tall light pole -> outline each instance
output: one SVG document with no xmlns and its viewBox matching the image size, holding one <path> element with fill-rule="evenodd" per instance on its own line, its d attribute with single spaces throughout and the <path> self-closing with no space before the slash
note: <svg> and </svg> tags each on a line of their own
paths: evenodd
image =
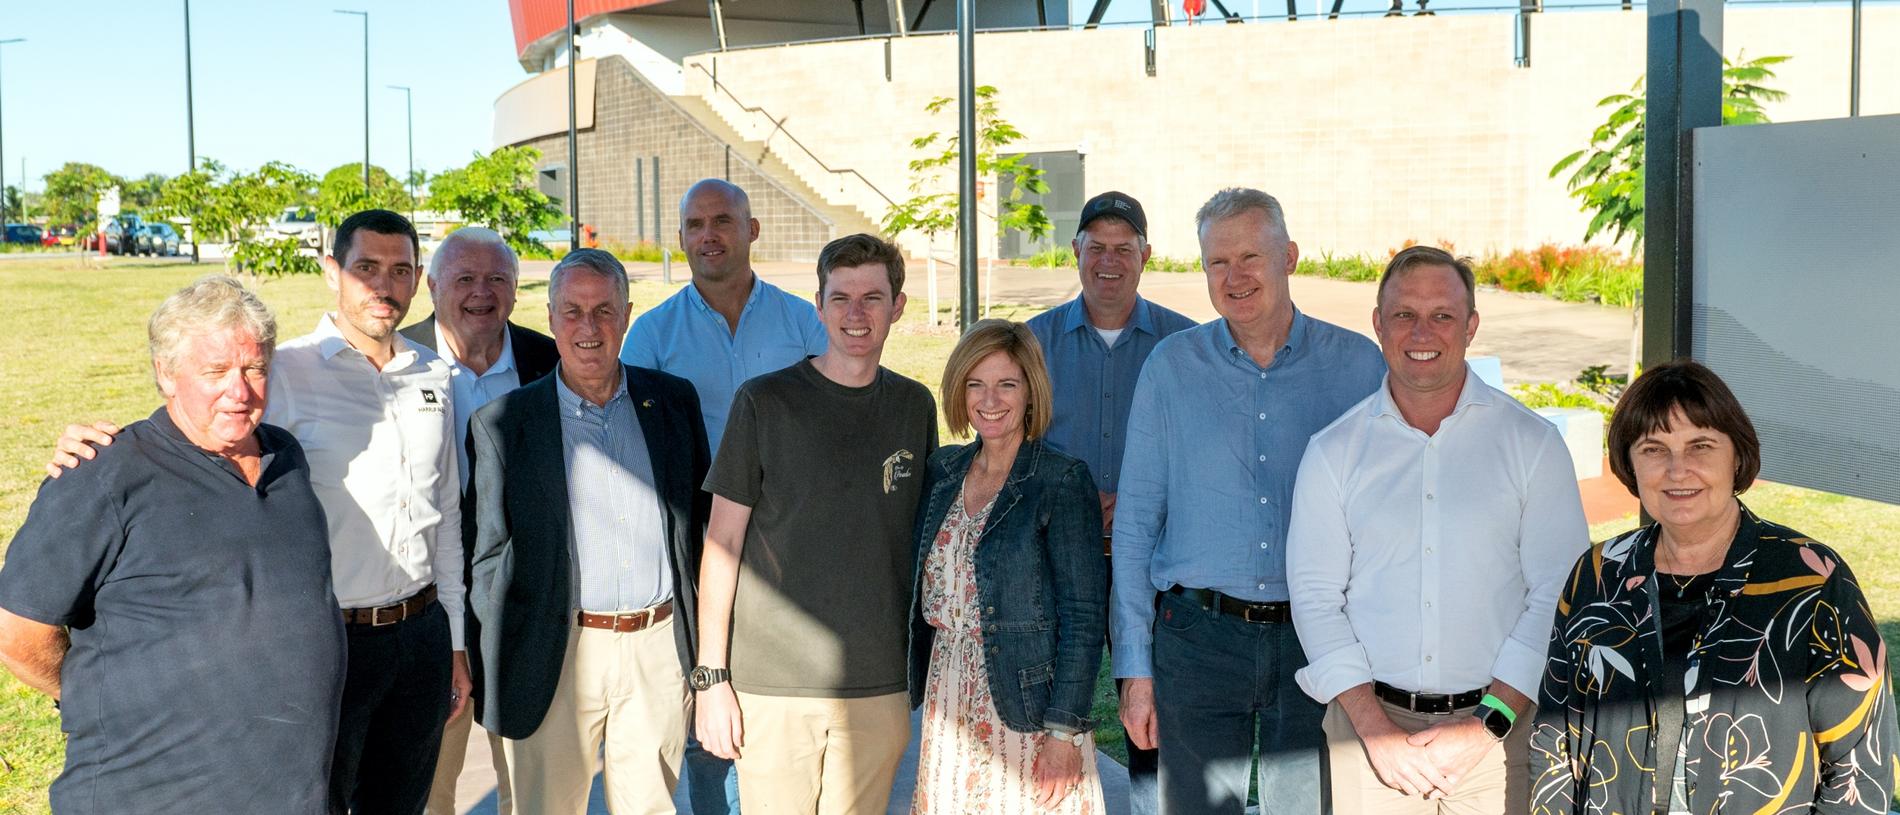
<svg viewBox="0 0 1900 815">
<path fill-rule="evenodd" d="M 568 62 L 567 80 L 568 114 L 567 146 L 568 158 L 570 233 L 569 243 L 570 249 L 581 247 L 581 238 L 578 231 L 578 161 L 576 123 L 576 105 L 575 76 L 577 69 L 577 56 L 574 44 L 575 24 L 573 0 L 566 0 L 567 23 L 566 32 L 566 42 Z"/>
<path fill-rule="evenodd" d="M 195 135 L 195 118 L 193 100 L 190 13 L 190 0 L 183 0 L 184 19 L 187 104 L 188 173 L 196 172 Z M 196 222 L 197 211 L 192 211 L 192 223 L 190 227 L 193 263 L 200 262 L 199 247 L 199 238 L 196 232 Z"/>
<path fill-rule="evenodd" d="M 370 152 L 369 147 L 370 143 L 369 128 L 370 124 L 369 95 L 369 43 L 368 12 L 337 9 L 336 14 L 357 15 L 363 19 L 364 65 L 363 71 L 364 89 L 363 97 L 364 103 L 363 128 L 364 136 L 363 179 L 366 200 L 371 194 Z"/>
<path fill-rule="evenodd" d="M 3 136 L 0 136 L 0 226 L 6 222 L 6 206 L 5 197 Z M 0 41 L 0 46 L 24 42 L 25 38 L 13 38 Z M 24 190 L 21 197 L 24 204 Z M 0 124 L 0 130 L 3 130 L 3 124 Z M 3 122 L 3 117 L 0 117 L 0 122 Z M 1 110 L 4 105 L 0 105 Z"/>
<path fill-rule="evenodd" d="M 411 200 L 410 219 L 413 225 L 415 218 L 415 171 L 413 157 L 413 125 L 412 90 L 409 86 L 393 85 L 387 85 L 388 88 L 404 91 L 405 95 L 406 125 L 408 148 L 408 168 L 407 181 L 408 189 Z"/>
<path fill-rule="evenodd" d="M 957 7 L 959 86 L 959 297 L 959 328 L 966 331 L 978 318 L 977 266 L 977 196 L 976 87 L 974 79 L 974 0 L 959 0 Z"/>
</svg>

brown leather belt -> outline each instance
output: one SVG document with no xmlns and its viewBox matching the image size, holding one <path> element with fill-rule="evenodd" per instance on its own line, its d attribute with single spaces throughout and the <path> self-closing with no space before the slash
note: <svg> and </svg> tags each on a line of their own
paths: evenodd
<svg viewBox="0 0 1900 815">
<path fill-rule="evenodd" d="M 628 633 L 637 632 L 669 619 L 672 615 L 674 607 L 671 600 L 656 606 L 632 612 L 613 614 L 595 614 L 584 611 L 577 612 L 577 621 L 580 627 L 608 630 L 618 633 Z"/>
<path fill-rule="evenodd" d="M 1291 622 L 1290 602 L 1249 602 L 1236 599 L 1211 589 L 1193 589 L 1177 585 L 1168 589 L 1168 593 L 1175 594 L 1208 609 L 1218 610 L 1221 614 L 1236 617 L 1250 623 L 1269 623 L 1282 624 Z"/>
<path fill-rule="evenodd" d="M 430 584 L 410 597 L 392 604 L 369 608 L 344 609 L 342 613 L 345 624 L 380 627 L 394 624 L 418 615 L 437 599 L 437 590 L 434 584 Z"/>
<path fill-rule="evenodd" d="M 1375 696 L 1388 703 L 1419 713 L 1443 715 L 1452 713 L 1460 709 L 1475 707 L 1483 698 L 1485 690 L 1481 688 L 1455 694 L 1417 693 L 1400 689 L 1382 682 L 1374 682 Z"/>
</svg>

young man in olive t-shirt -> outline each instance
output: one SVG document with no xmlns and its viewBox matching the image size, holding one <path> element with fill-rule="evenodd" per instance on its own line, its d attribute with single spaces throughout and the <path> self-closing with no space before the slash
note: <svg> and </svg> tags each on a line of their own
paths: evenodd
<svg viewBox="0 0 1900 815">
<path fill-rule="evenodd" d="M 936 443 L 935 405 L 925 386 L 879 366 L 884 341 L 903 311 L 903 260 L 895 246 L 862 233 L 833 241 L 820 252 L 818 306 L 829 339 L 826 353 L 744 383 L 737 392 L 706 488 L 715 498 L 700 573 L 700 660 L 690 679 L 697 695 L 697 737 L 709 752 L 737 761 L 741 802 L 795 815 L 883 812 L 909 733 L 906 669 L 907 612 L 911 588 L 914 513 L 922 491 L 923 466 Z"/>
</svg>

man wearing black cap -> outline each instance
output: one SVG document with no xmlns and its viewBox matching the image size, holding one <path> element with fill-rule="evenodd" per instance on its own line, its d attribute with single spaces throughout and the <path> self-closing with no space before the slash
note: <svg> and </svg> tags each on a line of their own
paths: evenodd
<svg viewBox="0 0 1900 815">
<path fill-rule="evenodd" d="M 1081 291 L 1077 298 L 1027 321 L 1044 349 L 1054 392 L 1054 409 L 1047 437 L 1050 443 L 1083 460 L 1094 477 L 1102 503 L 1105 542 L 1112 522 L 1129 410 L 1141 367 L 1158 342 L 1170 333 L 1196 325 L 1192 319 L 1141 298 L 1136 290 L 1151 250 L 1146 241 L 1146 219 L 1140 203 L 1124 193 L 1112 191 L 1095 196 L 1085 204 L 1072 245 L 1080 269 Z M 1156 752 L 1130 742 L 1129 757 L 1131 811 L 1137 815 L 1152 815 L 1156 810 Z"/>
</svg>

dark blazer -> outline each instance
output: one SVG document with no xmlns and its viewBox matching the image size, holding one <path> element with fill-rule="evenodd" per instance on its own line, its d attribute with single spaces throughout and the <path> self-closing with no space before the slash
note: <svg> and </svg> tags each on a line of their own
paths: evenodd
<svg viewBox="0 0 1900 815">
<path fill-rule="evenodd" d="M 515 356 L 515 364 L 520 384 L 526 385 L 552 372 L 559 360 L 556 343 L 546 335 L 510 322 L 508 328 Z M 400 334 L 434 351 L 438 346 L 438 336 L 436 326 L 436 319 L 433 315 L 424 320 L 401 329 Z"/>
<path fill-rule="evenodd" d="M 1012 731 L 1035 732 L 1050 726 L 1076 732 L 1093 729 L 1090 712 L 1107 629 L 1108 569 L 1101 548 L 1102 521 L 1098 494 L 1086 465 L 1036 439 L 1020 446 L 1010 474 L 997 495 L 977 547 L 975 569 L 990 690 L 1000 718 Z M 968 445 L 939 448 L 928 460 L 924 498 L 916 524 L 909 673 L 911 707 L 922 703 L 935 631 L 924 619 L 921 605 L 924 567 L 935 538 L 964 483 L 970 463 L 981 446 L 981 440 Z"/>
<path fill-rule="evenodd" d="M 463 505 L 465 547 L 472 555 L 465 640 L 474 684 L 475 715 L 484 727 L 506 738 L 526 738 L 537 729 L 552 700 L 563 664 L 569 631 L 575 626 L 565 464 L 555 376 L 545 377 L 492 401 L 471 417 L 468 441 L 472 475 Z M 683 673 L 695 665 L 696 580 L 710 497 L 699 489 L 711 462 L 696 391 L 687 380 L 654 370 L 623 365 L 630 400 L 635 406 L 653 467 L 656 489 L 663 505 L 674 588 L 674 629 Z"/>
</svg>

